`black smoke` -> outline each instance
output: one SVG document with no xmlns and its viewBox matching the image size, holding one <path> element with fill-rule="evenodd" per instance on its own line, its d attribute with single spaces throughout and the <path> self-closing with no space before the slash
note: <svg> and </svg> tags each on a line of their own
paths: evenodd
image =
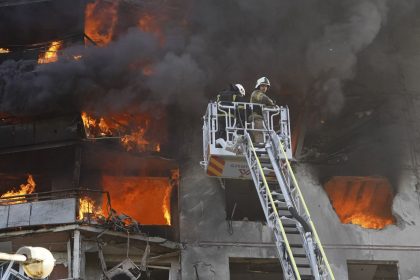
<svg viewBox="0 0 420 280">
<path fill-rule="evenodd" d="M 175 106 L 174 112 L 188 116 L 180 119 L 179 127 L 195 118 L 194 127 L 198 127 L 207 101 L 215 96 L 218 91 L 232 82 L 243 83 L 249 96 L 258 77 L 267 76 L 272 84 L 269 94 L 281 103 L 285 96 L 301 106 L 291 107 L 295 112 L 304 109 L 307 116 L 308 141 L 304 144 L 313 155 L 308 161 L 324 166 L 320 172 L 320 177 L 339 175 L 387 176 L 395 186 L 398 182 L 401 168 L 408 154 L 400 148 L 408 146 L 401 139 L 407 135 L 402 124 L 409 122 L 400 111 L 410 113 L 410 98 L 420 92 L 419 73 L 420 42 L 415 35 L 420 33 L 420 23 L 417 18 L 420 11 L 420 2 L 415 0 L 362 0 L 346 1 L 324 0 L 306 1 L 248 0 L 174 1 L 173 7 L 137 6 L 128 1 L 120 1 L 118 32 L 113 42 L 105 46 L 73 46 L 63 51 L 58 62 L 39 66 L 35 61 L 7 61 L 0 65 L 0 112 L 26 115 L 83 110 L 101 113 L 142 110 L 149 110 L 158 104 Z M 166 15 L 160 23 L 165 40 L 164 44 L 153 34 L 142 32 L 136 26 L 136 11 Z M 200 135 L 192 127 L 185 133 L 173 129 L 179 139 L 189 140 L 191 135 L 197 135 L 197 143 L 201 142 Z M 153 75 L 145 73 L 144 68 L 152 65 Z M 82 55 L 82 59 L 74 60 L 73 55 Z M 420 140 L 419 136 L 411 135 L 413 141 Z"/>
<path fill-rule="evenodd" d="M 313 103 L 322 107 L 321 112 L 326 115 L 337 114 L 344 105 L 343 83 L 354 78 L 359 53 L 369 46 L 387 22 L 389 1 L 361 0 L 344 3 L 337 1 L 276 1 L 272 0 L 252 1 L 180 1 L 177 8 L 184 11 L 184 24 L 169 19 L 162 27 L 166 40 L 164 46 L 160 46 L 157 38 L 133 28 L 120 33 L 114 42 L 105 47 L 69 48 L 58 63 L 28 66 L 28 62 L 5 62 L 0 69 L 1 111 L 12 112 L 37 112 L 47 110 L 61 110 L 69 106 L 95 107 L 99 110 L 120 110 L 135 100 L 159 100 L 165 103 L 179 102 L 186 110 L 194 110 L 229 82 L 239 82 L 245 84 L 249 94 L 257 78 L 264 75 L 272 79 L 272 95 L 280 95 L 283 88 L 293 92 L 297 97 L 313 99 Z M 155 69 L 154 75 L 146 76 L 133 64 L 152 63 Z M 64 58 L 69 53 L 83 54 L 83 58 L 79 62 Z M 128 9 L 120 9 L 119 18 L 124 19 Z M 133 9 L 148 9 L 133 5 Z M 155 6 L 151 13 L 159 13 Z M 130 2 L 122 2 L 127 7 Z"/>
<path fill-rule="evenodd" d="M 177 106 L 180 110 L 198 117 L 203 114 L 206 102 L 215 96 L 218 91 L 232 82 L 244 84 L 249 96 L 258 77 L 267 76 L 271 81 L 270 96 L 281 101 L 285 95 L 302 105 L 292 108 L 296 111 L 304 108 L 310 118 L 308 128 L 319 127 L 319 123 L 345 117 L 344 123 L 354 124 L 347 116 L 364 116 L 372 121 L 353 134 L 340 133 L 346 141 L 358 134 L 364 134 L 350 143 L 361 143 L 368 152 L 373 139 L 380 139 L 381 148 L 373 147 L 379 157 L 387 169 L 394 170 L 394 166 L 383 162 L 400 162 L 393 159 L 400 156 L 395 138 L 402 131 L 392 132 L 402 120 L 400 115 L 390 119 L 388 112 L 394 109 L 392 104 L 399 104 L 398 110 L 404 110 L 409 104 L 403 97 L 393 98 L 398 93 L 417 94 L 420 89 L 417 77 L 420 71 L 416 65 L 420 43 L 416 36 L 420 29 L 420 23 L 417 19 L 420 3 L 414 0 L 363 0 L 345 1 L 323 0 L 308 1 L 246 0 L 205 0 L 187 1 L 173 1 L 171 8 L 163 5 L 159 7 L 133 6 L 127 1 L 119 1 L 125 5 L 119 12 L 119 19 L 133 18 L 133 10 L 138 9 L 154 14 L 165 13 L 161 26 L 165 40 L 164 44 L 153 34 L 142 32 L 137 27 L 119 26 L 119 32 L 111 44 L 101 47 L 88 47 L 78 46 L 67 48 L 56 63 L 38 65 L 33 61 L 6 61 L 0 67 L 0 111 L 15 114 L 35 114 L 47 112 L 84 109 L 99 112 L 125 111 L 133 107 L 148 110 L 158 103 Z M 347 147 L 332 148 L 333 139 L 325 145 L 332 155 L 338 153 Z M 152 64 L 153 75 L 146 74 L 143 68 Z M 81 60 L 72 59 L 73 55 L 83 55 Z M 340 130 L 344 126 L 339 123 L 332 128 Z M 327 136 L 334 138 L 338 133 Z"/>
</svg>

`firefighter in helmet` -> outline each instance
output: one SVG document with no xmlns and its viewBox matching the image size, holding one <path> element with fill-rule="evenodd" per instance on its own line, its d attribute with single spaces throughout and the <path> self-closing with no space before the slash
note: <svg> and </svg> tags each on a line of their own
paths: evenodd
<svg viewBox="0 0 420 280">
<path fill-rule="evenodd" d="M 266 94 L 270 86 L 270 82 L 267 77 L 262 77 L 257 80 L 255 88 L 251 95 L 250 102 L 255 104 L 262 104 L 259 106 L 253 106 L 252 113 L 249 118 L 249 121 L 254 123 L 254 129 L 264 129 L 264 120 L 262 112 L 262 106 L 275 106 L 275 102 L 270 98 Z M 252 133 L 253 139 L 255 143 L 264 143 L 264 135 L 261 131 Z"/>
<path fill-rule="evenodd" d="M 231 84 L 229 89 L 221 91 L 217 96 L 217 102 L 222 102 L 222 104 L 230 105 L 232 101 L 233 102 L 242 102 L 243 99 L 245 95 L 245 91 L 244 87 L 240 84 Z"/>
<path fill-rule="evenodd" d="M 250 102 L 253 103 L 257 103 L 262 104 L 268 106 L 274 106 L 275 102 L 266 95 L 267 92 L 270 86 L 270 81 L 265 77 L 261 77 L 261 78 L 257 80 L 255 88 L 256 89 L 252 92 Z"/>
<path fill-rule="evenodd" d="M 220 92 L 217 96 L 217 102 L 222 105 L 232 105 L 232 102 L 244 102 L 245 92 L 244 87 L 240 84 L 231 84 L 229 89 L 224 90 Z M 218 130 L 216 134 L 216 138 L 222 138 L 226 140 L 227 133 L 226 132 L 226 115 L 220 111 L 218 114 Z M 231 118 L 235 118 L 238 112 L 234 112 L 235 115 L 229 116 L 227 117 Z"/>
</svg>

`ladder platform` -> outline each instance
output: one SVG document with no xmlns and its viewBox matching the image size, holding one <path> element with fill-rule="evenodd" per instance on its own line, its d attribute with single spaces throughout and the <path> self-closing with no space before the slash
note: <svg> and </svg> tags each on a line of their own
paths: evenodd
<svg viewBox="0 0 420 280">
<path fill-rule="evenodd" d="M 208 104 L 203 127 L 203 150 L 204 160 L 200 163 L 204 168 L 208 176 L 224 178 L 252 180 L 268 224 L 272 230 L 279 260 L 285 275 L 286 280 L 306 279 L 327 280 L 335 280 L 329 265 L 313 224 L 309 222 L 309 214 L 289 161 L 294 161 L 292 153 L 289 112 L 287 108 L 279 107 L 268 107 L 260 104 L 229 102 L 229 104 L 213 103 Z M 238 126 L 236 118 L 231 117 L 241 113 L 245 114 L 243 120 L 250 120 L 246 114 L 258 114 L 263 120 L 262 127 L 253 122 Z M 312 235 L 303 232 L 302 228 L 313 233 Z M 254 143 L 253 138 L 258 139 L 259 143 Z"/>
</svg>

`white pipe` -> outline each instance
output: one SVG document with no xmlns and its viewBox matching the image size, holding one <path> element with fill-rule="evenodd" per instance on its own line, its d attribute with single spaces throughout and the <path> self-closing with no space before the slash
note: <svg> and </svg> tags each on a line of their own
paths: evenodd
<svg viewBox="0 0 420 280">
<path fill-rule="evenodd" d="M 20 262 L 24 262 L 28 259 L 27 258 L 25 255 L 17 254 L 0 253 L 0 260 L 15 261 Z"/>
</svg>

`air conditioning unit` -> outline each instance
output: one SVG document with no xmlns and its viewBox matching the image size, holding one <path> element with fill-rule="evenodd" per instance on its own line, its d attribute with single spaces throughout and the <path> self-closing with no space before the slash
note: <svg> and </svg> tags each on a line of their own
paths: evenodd
<svg viewBox="0 0 420 280">
<path fill-rule="evenodd" d="M 141 271 L 139 267 L 134 264 L 130 259 L 127 259 L 122 262 L 105 273 L 107 279 L 112 280 L 137 280 L 139 279 L 141 275 Z"/>
</svg>

